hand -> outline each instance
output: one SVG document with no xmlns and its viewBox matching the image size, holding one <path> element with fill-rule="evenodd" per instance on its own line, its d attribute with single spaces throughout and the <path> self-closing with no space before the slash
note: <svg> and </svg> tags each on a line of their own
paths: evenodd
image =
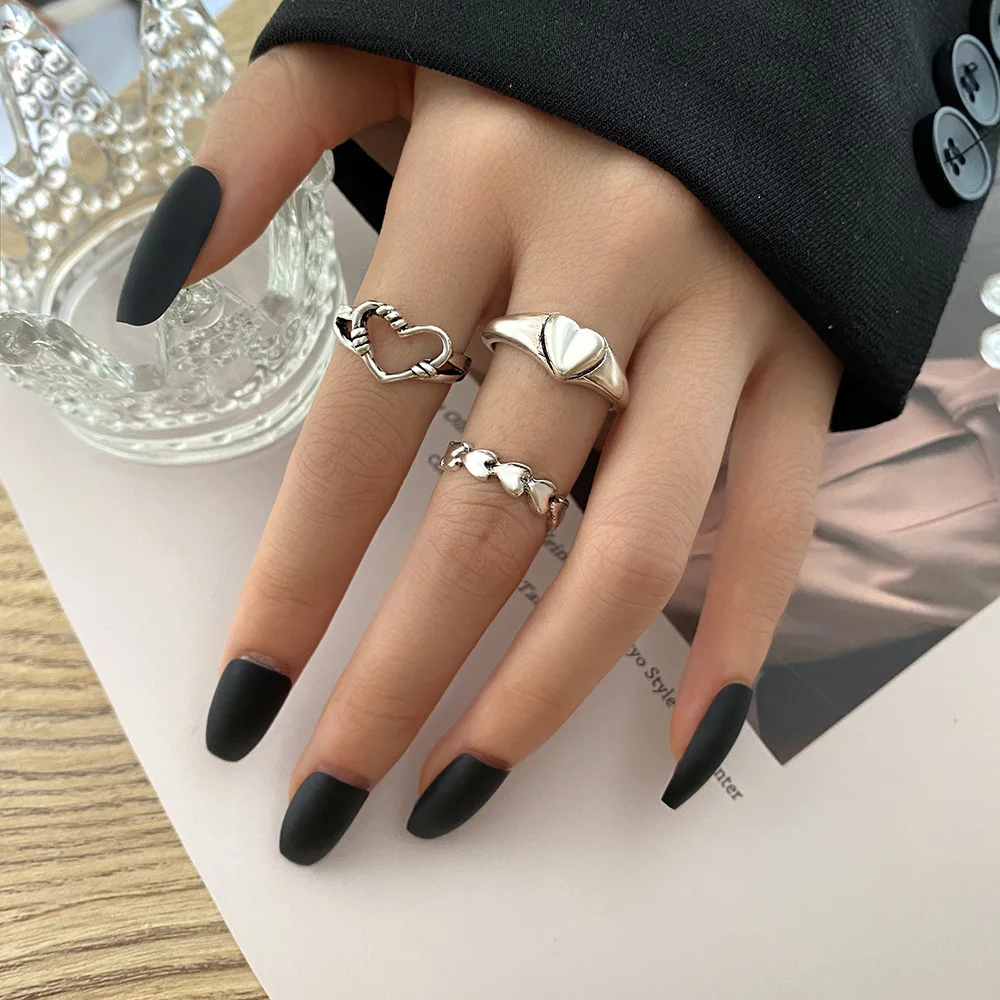
<svg viewBox="0 0 1000 1000">
<path fill-rule="evenodd" d="M 175 199 L 170 242 L 149 234 L 129 277 L 123 300 L 139 301 L 192 240 L 176 227 L 211 229 L 187 280 L 217 271 L 254 239 L 321 154 L 370 124 L 402 116 L 411 120 L 378 245 L 357 299 L 391 302 L 413 323 L 436 324 L 464 354 L 479 323 L 501 314 L 563 312 L 605 335 L 631 381 L 631 404 L 613 424 L 578 536 L 565 566 L 476 698 L 428 755 L 409 829 L 422 838 L 449 832 L 477 812 L 512 769 L 552 735 L 665 606 L 682 572 L 729 441 L 726 511 L 707 597 L 674 712 L 670 744 L 680 760 L 663 799 L 674 808 L 707 781 L 736 739 L 749 705 L 750 690 L 795 580 L 812 529 L 812 508 L 824 442 L 840 372 L 839 363 L 687 189 L 655 165 L 588 132 L 476 86 L 438 73 L 344 49 L 303 45 L 276 49 L 256 62 L 218 106 L 197 159 L 222 187 L 217 217 L 189 223 Z M 443 474 L 397 576 L 339 681 L 293 773 L 280 847 L 293 862 L 312 863 L 334 846 L 373 787 L 404 752 L 467 656 L 519 582 L 545 537 L 545 520 L 497 485 L 457 473 Z M 350 351 L 338 347 L 292 456 L 235 613 L 208 725 L 209 750 L 237 760 L 260 740 L 315 650 L 448 389 L 430 382 L 378 383 Z M 500 344 L 469 419 L 464 440 L 526 465 L 565 492 L 573 484 L 608 415 L 608 403 L 596 394 L 555 380 L 536 360 Z M 378 347 L 391 363 L 415 352 L 394 340 Z"/>
</svg>

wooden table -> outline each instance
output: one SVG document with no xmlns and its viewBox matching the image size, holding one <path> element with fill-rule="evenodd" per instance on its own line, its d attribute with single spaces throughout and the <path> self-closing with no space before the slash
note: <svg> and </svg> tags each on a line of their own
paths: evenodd
<svg viewBox="0 0 1000 1000">
<path fill-rule="evenodd" d="M 5 492 L 0 485 L 0 1000 L 256 1000 L 265 996 L 230 935 L 176 835 L 125 736 L 26 539 Z M 277 0 L 236 0 L 219 19 L 234 58 L 240 65 Z"/>
</svg>

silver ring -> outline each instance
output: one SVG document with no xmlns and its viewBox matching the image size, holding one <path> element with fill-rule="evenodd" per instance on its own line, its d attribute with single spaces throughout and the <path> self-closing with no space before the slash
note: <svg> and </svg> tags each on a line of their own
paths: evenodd
<svg viewBox="0 0 1000 1000">
<path fill-rule="evenodd" d="M 545 516 L 552 531 L 558 526 L 569 507 L 568 498 L 557 493 L 556 487 L 551 481 L 535 478 L 529 468 L 521 463 L 502 462 L 494 452 L 483 449 L 474 449 L 466 442 L 452 441 L 439 463 L 442 470 L 463 468 L 482 482 L 494 477 L 510 495 L 526 497 L 535 513 Z"/>
<path fill-rule="evenodd" d="M 341 306 L 335 314 L 335 323 L 338 339 L 346 346 L 363 359 L 378 381 L 389 383 L 413 378 L 450 383 L 460 381 L 468 372 L 471 359 L 454 351 L 450 337 L 440 328 L 428 325 L 410 326 L 400 312 L 389 304 L 376 301 L 366 301 L 355 307 Z M 435 359 L 422 360 L 405 371 L 387 372 L 376 362 L 368 334 L 367 323 L 373 314 L 383 318 L 401 338 L 427 332 L 434 334 L 441 342 L 441 350 Z"/>
<path fill-rule="evenodd" d="M 556 313 L 542 314 L 514 314 L 495 319 L 485 324 L 481 335 L 485 344 L 492 350 L 500 343 L 507 343 L 542 361 L 550 373 L 560 381 L 576 383 L 600 393 L 611 403 L 613 409 L 620 411 L 627 406 L 629 395 L 627 379 L 606 339 L 595 331 L 582 327 L 568 316 Z"/>
</svg>

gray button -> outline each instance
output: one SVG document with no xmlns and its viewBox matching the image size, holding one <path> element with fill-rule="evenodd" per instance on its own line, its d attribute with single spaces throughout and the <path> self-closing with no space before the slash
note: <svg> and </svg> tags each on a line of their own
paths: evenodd
<svg viewBox="0 0 1000 1000">
<path fill-rule="evenodd" d="M 1000 59 L 1000 0 L 975 0 L 972 10 L 972 27 L 975 34 L 984 42 L 991 45 L 994 56 Z"/>
<path fill-rule="evenodd" d="M 955 108 L 946 106 L 919 123 L 913 136 L 918 167 L 927 187 L 940 202 L 954 205 L 961 201 L 977 201 L 986 195 L 993 181 L 993 165 L 979 134 L 968 118 Z"/>
<path fill-rule="evenodd" d="M 943 103 L 952 105 L 961 110 L 981 126 L 990 127 L 1000 122 L 1000 73 L 986 45 L 972 34 L 963 34 L 938 51 L 934 61 L 934 79 Z"/>
</svg>

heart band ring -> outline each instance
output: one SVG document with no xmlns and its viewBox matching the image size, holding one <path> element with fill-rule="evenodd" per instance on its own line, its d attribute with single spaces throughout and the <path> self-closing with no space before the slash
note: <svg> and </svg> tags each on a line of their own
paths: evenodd
<svg viewBox="0 0 1000 1000">
<path fill-rule="evenodd" d="M 559 525 L 569 506 L 567 498 L 557 493 L 556 487 L 552 482 L 534 477 L 530 468 L 520 463 L 502 462 L 494 452 L 483 449 L 474 449 L 467 442 L 453 441 L 449 445 L 440 462 L 441 470 L 456 469 L 462 467 L 477 479 L 484 481 L 494 477 L 511 496 L 525 496 L 534 512 L 546 517 L 551 531 Z"/>
<path fill-rule="evenodd" d="M 386 303 L 375 301 L 366 301 L 355 307 L 341 306 L 335 314 L 335 326 L 339 340 L 363 359 L 372 373 L 379 381 L 389 383 L 414 378 L 450 383 L 460 381 L 469 372 L 470 358 L 453 350 L 451 339 L 441 328 L 428 325 L 411 326 L 396 308 Z M 441 341 L 441 350 L 435 358 L 421 361 L 404 371 L 387 372 L 377 362 L 370 342 L 367 324 L 372 316 L 381 317 L 390 325 L 398 337 L 403 338 L 426 332 L 434 334 Z"/>
<path fill-rule="evenodd" d="M 627 379 L 606 339 L 595 331 L 581 326 L 569 317 L 558 313 L 543 314 L 514 314 L 491 320 L 482 329 L 482 340 L 492 351 L 499 343 L 507 343 L 539 359 L 553 376 L 561 381 L 574 383 L 598 392 L 610 402 L 613 409 L 620 411 L 627 406 L 629 395 Z"/>
</svg>

